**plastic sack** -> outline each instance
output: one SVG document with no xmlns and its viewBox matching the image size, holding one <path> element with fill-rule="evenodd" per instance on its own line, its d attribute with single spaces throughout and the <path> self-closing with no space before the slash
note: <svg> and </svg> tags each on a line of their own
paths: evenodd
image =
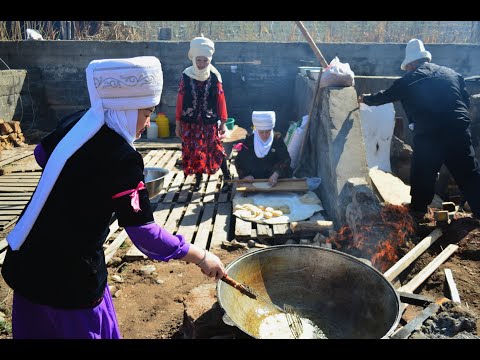
<svg viewBox="0 0 480 360">
<path fill-rule="evenodd" d="M 344 63 L 340 62 L 339 58 L 335 57 L 330 63 L 330 64 L 323 72 L 320 79 L 320 88 L 331 86 L 337 86 L 341 87 L 354 86 L 354 74 L 350 67 L 348 63 Z"/>
<path fill-rule="evenodd" d="M 364 141 L 368 168 L 377 168 L 386 172 L 391 172 L 390 153 L 390 147 L 395 124 L 395 112 L 393 102 L 378 106 L 370 106 L 360 103 L 360 115 L 362 130 Z"/>
<path fill-rule="evenodd" d="M 287 147 L 290 143 L 292 139 L 293 135 L 295 131 L 298 127 L 298 123 L 296 122 L 292 122 L 289 127 L 285 136 L 284 141 Z"/>
<path fill-rule="evenodd" d="M 291 160 L 291 165 L 290 165 L 292 169 L 295 169 L 300 159 L 300 154 L 305 132 L 302 128 L 298 127 L 299 128 L 296 128 L 291 140 L 288 146 L 287 147 Z"/>
<path fill-rule="evenodd" d="M 321 178 L 319 177 L 307 177 L 306 180 L 308 188 L 309 191 L 313 191 L 318 188 L 321 183 Z"/>
</svg>

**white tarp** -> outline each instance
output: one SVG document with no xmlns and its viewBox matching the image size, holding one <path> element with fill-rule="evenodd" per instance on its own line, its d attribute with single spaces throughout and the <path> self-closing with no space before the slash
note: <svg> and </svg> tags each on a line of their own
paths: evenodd
<svg viewBox="0 0 480 360">
<path fill-rule="evenodd" d="M 318 197 L 312 190 L 302 194 L 286 192 L 258 193 L 247 193 L 247 197 L 238 192 L 232 200 L 232 204 L 234 210 L 233 214 L 243 220 L 264 224 L 281 224 L 305 220 L 309 218 L 315 213 L 324 209 Z M 289 209 L 282 216 L 265 219 L 260 213 L 259 216 L 253 217 L 240 210 L 235 210 L 236 205 L 243 205 L 246 204 L 251 204 L 258 206 L 271 207 L 275 209 Z"/>
<path fill-rule="evenodd" d="M 377 168 L 383 171 L 391 173 L 390 152 L 390 147 L 395 124 L 395 112 L 393 102 L 378 106 L 370 106 L 360 103 L 360 114 L 363 136 L 366 152 L 366 158 L 369 169 Z"/>
</svg>

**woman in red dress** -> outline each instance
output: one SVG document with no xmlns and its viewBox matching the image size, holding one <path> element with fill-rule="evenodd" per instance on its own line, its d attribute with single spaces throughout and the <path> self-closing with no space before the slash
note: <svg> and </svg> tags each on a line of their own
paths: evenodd
<svg viewBox="0 0 480 360">
<path fill-rule="evenodd" d="M 225 133 L 225 123 L 227 119 L 227 110 L 221 75 L 211 63 L 214 50 L 214 44 L 210 39 L 203 37 L 196 37 L 191 41 L 188 55 L 193 64 L 184 70 L 180 81 L 176 107 L 176 134 L 182 141 L 182 162 L 185 176 L 195 174 L 196 178 L 194 192 L 199 190 L 203 174 L 215 174 L 221 167 L 225 180 L 232 179 L 226 163 L 226 154 L 221 139 Z M 224 183 L 221 192 L 227 192 L 231 186 Z"/>
</svg>

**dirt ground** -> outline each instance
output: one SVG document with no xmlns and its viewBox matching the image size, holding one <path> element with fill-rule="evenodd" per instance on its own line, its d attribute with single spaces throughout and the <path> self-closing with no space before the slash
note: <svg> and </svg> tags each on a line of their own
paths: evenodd
<svg viewBox="0 0 480 360">
<path fill-rule="evenodd" d="M 116 253 L 113 263 L 109 267 L 109 285 L 114 286 L 112 292 L 122 337 L 128 339 L 184 339 L 184 301 L 192 290 L 203 284 L 215 284 L 214 280 L 204 275 L 197 266 L 180 261 L 172 260 L 167 263 L 150 260 L 127 262 L 122 260 L 132 242 L 128 239 Z M 448 244 L 455 244 L 459 246 L 458 250 L 443 263 L 415 292 L 438 299 L 450 296 L 443 269 L 447 268 L 451 269 L 463 306 L 470 310 L 476 319 L 478 336 L 480 331 L 480 228 L 477 222 L 467 216 L 453 221 L 444 231 L 442 236 L 424 253 L 401 274 L 400 279 L 404 285 L 437 256 Z M 11 339 L 11 312 L 12 292 L 0 275 L 0 339 Z M 218 253 L 221 260 L 227 265 L 248 250 L 232 250 L 220 249 Z M 433 227 L 421 226 L 412 238 L 409 246 L 413 247 L 432 231 Z M 423 308 L 410 306 L 404 316 L 411 319 Z M 156 270 L 151 273 L 146 273 L 140 269 L 146 265 L 153 265 Z M 4 238 L 13 227 L 0 234 L 0 238 Z M 242 338 L 240 330 L 237 330 L 237 338 Z"/>
<path fill-rule="evenodd" d="M 149 260 L 129 262 L 120 261 L 132 242 L 128 239 L 117 253 L 117 263 L 109 267 L 109 284 L 116 286 L 113 290 L 115 305 L 122 336 L 127 339 L 184 339 L 183 327 L 184 309 L 184 301 L 191 290 L 202 284 L 215 284 L 213 280 L 202 274 L 195 265 L 173 260 L 167 263 Z M 450 296 L 443 271 L 444 267 L 451 269 L 456 283 L 462 304 L 472 312 L 477 320 L 477 333 L 480 323 L 480 228 L 471 218 L 462 218 L 453 221 L 438 240 L 405 271 L 408 275 L 404 277 L 402 283 L 407 282 L 430 262 L 449 244 L 457 244 L 460 248 L 428 278 L 416 292 L 423 295 L 428 295 L 436 299 Z M 5 314 L 6 323 L 1 330 L 0 338 L 11 338 L 10 325 L 10 311 L 12 292 L 0 276 L 0 311 Z M 239 249 L 230 251 L 221 248 L 218 255 L 226 265 L 247 251 Z M 419 229 L 417 236 L 419 241 L 434 229 L 426 227 Z M 422 309 L 411 305 L 405 315 L 412 317 Z M 154 265 L 156 270 L 152 273 L 146 274 L 139 269 L 146 265 Z M 113 279 L 114 274 L 120 276 L 120 283 Z"/>
</svg>

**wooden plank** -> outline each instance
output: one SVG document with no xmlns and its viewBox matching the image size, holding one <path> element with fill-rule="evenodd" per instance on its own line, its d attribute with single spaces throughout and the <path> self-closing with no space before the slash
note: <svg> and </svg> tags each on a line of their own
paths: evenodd
<svg viewBox="0 0 480 360">
<path fill-rule="evenodd" d="M 2 193 L 1 195 L 0 193 L 0 201 L 3 202 L 17 201 L 16 200 L 22 201 L 23 200 L 27 202 L 30 200 L 31 196 L 28 194 L 14 194 L 16 195 Z"/>
<path fill-rule="evenodd" d="M 207 176 L 208 175 L 203 174 L 202 177 L 202 181 L 199 190 L 192 193 L 191 202 L 195 202 L 197 203 L 201 201 L 205 193 L 206 189 L 205 183 Z"/>
<path fill-rule="evenodd" d="M 257 232 L 257 236 L 258 238 L 262 238 L 269 237 L 269 238 L 273 236 L 273 230 L 271 226 L 269 225 L 256 223 Z"/>
<path fill-rule="evenodd" d="M 402 292 L 398 292 L 400 299 L 403 303 L 406 303 L 412 305 L 420 306 L 424 307 L 430 303 L 432 303 L 436 301 L 432 298 L 425 296 L 417 294 Z"/>
<path fill-rule="evenodd" d="M 148 256 L 143 253 L 133 244 L 132 245 L 129 249 L 125 255 L 125 260 L 128 261 L 132 261 L 145 260 L 149 258 Z"/>
<path fill-rule="evenodd" d="M 13 217 L 17 216 L 15 215 L 0 215 L 0 221 L 10 221 L 12 218 Z"/>
<path fill-rule="evenodd" d="M 305 179 L 300 180 L 299 178 L 294 181 L 290 181 L 278 182 L 274 187 L 258 188 L 259 184 L 269 184 L 265 182 L 249 184 L 242 183 L 242 185 L 236 187 L 236 192 L 258 192 L 262 193 L 275 192 L 282 192 L 280 191 L 289 192 L 303 192 L 308 191 L 308 187 L 307 183 Z"/>
<path fill-rule="evenodd" d="M 251 238 L 252 236 L 252 223 L 248 221 L 245 221 L 237 217 L 235 217 L 235 231 L 234 233 L 236 237 L 246 237 Z"/>
<path fill-rule="evenodd" d="M 195 180 L 195 176 L 193 175 L 188 175 L 184 180 L 180 193 L 178 197 L 177 202 L 186 202 L 188 199 L 190 192 L 191 184 L 193 184 Z"/>
<path fill-rule="evenodd" d="M 157 150 L 150 160 L 145 165 L 145 167 L 156 167 L 157 162 L 161 159 L 165 152 L 164 150 Z"/>
<path fill-rule="evenodd" d="M 230 221 L 232 214 L 232 207 L 231 203 L 219 203 L 218 206 L 211 240 L 209 250 L 215 253 L 221 246 L 222 242 L 228 240 L 228 235 L 230 227 Z"/>
<path fill-rule="evenodd" d="M 175 168 L 176 162 L 180 157 L 181 155 L 181 152 L 179 151 L 175 151 L 170 160 L 166 163 L 164 167 L 171 171 L 177 170 Z"/>
<path fill-rule="evenodd" d="M 0 266 L 3 265 L 6 254 L 6 251 L 5 251 L 1 253 L 0 254 Z"/>
<path fill-rule="evenodd" d="M 202 202 L 206 203 L 210 202 L 214 202 L 215 198 L 215 194 L 217 193 L 216 188 L 217 190 L 218 176 L 218 171 L 217 173 L 210 175 L 207 184 L 205 191 L 205 195 Z"/>
<path fill-rule="evenodd" d="M 118 220 L 115 220 L 109 227 L 109 232 L 106 238 L 107 241 L 119 228 Z"/>
<path fill-rule="evenodd" d="M 148 163 L 148 162 L 153 156 L 155 154 L 155 150 L 152 150 L 148 152 L 143 158 L 143 160 L 144 164 Z"/>
<path fill-rule="evenodd" d="M 18 220 L 19 216 L 13 215 L 10 220 L 4 221 L 1 222 L 0 226 L 0 230 L 4 230 L 11 226 L 12 225 Z"/>
<path fill-rule="evenodd" d="M 183 235 L 188 242 L 192 242 L 193 238 L 195 232 L 197 227 L 197 223 L 200 216 L 201 210 L 201 204 L 196 204 L 190 203 L 187 208 L 178 228 L 177 233 Z"/>
<path fill-rule="evenodd" d="M 105 263 L 107 264 L 114 255 L 118 249 L 128 237 L 128 235 L 124 229 L 120 233 L 110 245 L 104 250 L 105 258 Z"/>
<path fill-rule="evenodd" d="M 28 201 L 26 200 L 21 201 L 17 201 L 12 199 L 13 200 L 0 200 L 0 207 L 6 206 L 19 205 L 24 205 L 28 203 Z"/>
<path fill-rule="evenodd" d="M 24 158 L 33 155 L 33 151 L 27 151 L 27 152 L 12 156 L 6 159 L 0 161 L 0 167 L 2 167 L 13 162 Z"/>
<path fill-rule="evenodd" d="M 4 204 L 0 204 L 0 209 L 3 210 L 23 210 L 25 208 L 25 204 L 17 205 Z"/>
<path fill-rule="evenodd" d="M 8 243 L 6 239 L 2 239 L 1 241 L 0 239 L 0 251 L 1 251 L 7 247 L 8 245 Z"/>
<path fill-rule="evenodd" d="M 175 151 L 173 150 L 167 150 L 162 157 L 157 163 L 156 166 L 166 168 L 167 163 L 170 161 L 175 153 Z"/>
<path fill-rule="evenodd" d="M 153 213 L 153 215 L 155 223 L 162 227 L 163 227 L 170 212 L 170 210 L 171 204 L 169 204 L 159 203 Z"/>
<path fill-rule="evenodd" d="M 37 186 L 0 186 L 0 192 L 23 193 L 33 193 L 36 187 Z"/>
<path fill-rule="evenodd" d="M 288 233 L 289 231 L 289 225 L 287 224 L 274 224 L 273 227 L 273 234 L 276 235 L 284 235 Z"/>
<path fill-rule="evenodd" d="M 456 284 L 453 278 L 453 275 L 451 270 L 447 268 L 444 269 L 444 270 L 446 277 L 451 296 L 451 300 L 456 303 L 461 303 L 460 297 L 457 288 Z"/>
<path fill-rule="evenodd" d="M 383 274 L 390 282 L 396 277 L 412 263 L 416 259 L 428 249 L 443 233 L 440 228 L 437 228 L 433 231 L 426 237 L 404 256 L 396 263 Z"/>
<path fill-rule="evenodd" d="M 20 215 L 23 210 L 23 208 L 21 209 L 14 209 L 4 210 L 0 209 L 0 215 Z"/>
<path fill-rule="evenodd" d="M 162 202 L 172 202 L 175 197 L 179 191 L 184 179 L 184 175 L 183 171 L 179 172 L 176 172 L 176 175 L 173 181 L 168 190 L 168 192 L 163 199 Z"/>
<path fill-rule="evenodd" d="M 199 246 L 205 249 L 207 248 L 211 227 L 213 220 L 213 215 L 215 204 L 210 203 L 204 205 L 202 217 L 198 226 L 198 229 L 194 240 L 194 244 Z"/>
<path fill-rule="evenodd" d="M 390 338 L 395 339 L 406 339 L 410 336 L 412 332 L 419 329 L 425 320 L 436 313 L 439 309 L 439 305 L 435 303 L 432 303 L 425 309 L 416 317 L 408 323 L 402 328 L 393 334 Z"/>
<path fill-rule="evenodd" d="M 458 245 L 450 244 L 432 261 L 424 268 L 411 280 L 405 285 L 399 288 L 398 291 L 407 292 L 413 293 L 432 273 L 458 249 Z"/>
<path fill-rule="evenodd" d="M 174 204 L 172 209 L 168 217 L 164 227 L 166 230 L 173 234 L 175 232 L 180 221 L 182 216 L 182 214 L 185 208 L 185 204 Z"/>
</svg>

